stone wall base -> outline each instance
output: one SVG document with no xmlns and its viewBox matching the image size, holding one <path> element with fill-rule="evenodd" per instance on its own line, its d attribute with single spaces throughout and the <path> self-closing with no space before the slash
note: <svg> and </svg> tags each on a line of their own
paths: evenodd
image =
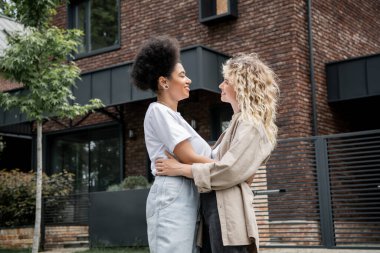
<svg viewBox="0 0 380 253">
<path fill-rule="evenodd" d="M 45 239 L 45 248 L 60 248 L 76 246 L 80 247 L 88 245 L 88 226 L 46 226 Z M 33 239 L 33 235 L 34 227 L 24 227 L 22 228 L 4 228 L 0 229 L 0 248 L 15 249 L 28 248 L 32 248 Z"/>
</svg>

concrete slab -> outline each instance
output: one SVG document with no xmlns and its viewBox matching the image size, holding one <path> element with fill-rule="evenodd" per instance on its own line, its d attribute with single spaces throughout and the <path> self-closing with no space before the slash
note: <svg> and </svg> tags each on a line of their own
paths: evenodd
<svg viewBox="0 0 380 253">
<path fill-rule="evenodd" d="M 260 252 L 265 253 L 379 253 L 380 251 L 379 249 L 368 249 L 364 250 L 354 249 L 320 249 L 300 248 L 278 248 L 274 249 L 268 248 L 262 248 L 261 247 Z"/>
</svg>

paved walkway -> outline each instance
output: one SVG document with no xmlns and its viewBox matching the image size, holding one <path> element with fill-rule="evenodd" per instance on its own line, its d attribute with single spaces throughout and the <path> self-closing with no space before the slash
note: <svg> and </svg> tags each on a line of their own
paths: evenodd
<svg viewBox="0 0 380 253">
<path fill-rule="evenodd" d="M 46 251 L 41 252 L 43 253 L 71 253 L 84 251 L 89 249 L 87 248 L 67 248 L 65 249 L 57 249 Z"/>
<path fill-rule="evenodd" d="M 366 249 L 368 250 L 348 249 L 321 249 L 299 248 L 280 248 L 272 249 L 266 248 L 262 248 L 261 247 L 260 252 L 265 253 L 376 253 L 380 252 L 379 250 L 372 250 Z M 42 253 L 73 253 L 88 250 L 88 248 L 71 248 L 67 249 L 57 249 L 49 251 L 45 251 Z"/>
<path fill-rule="evenodd" d="M 376 253 L 380 252 L 379 250 L 368 250 L 348 249 L 320 249 L 300 248 L 278 248 L 274 249 L 262 248 L 261 247 L 260 252 L 265 253 Z"/>
</svg>

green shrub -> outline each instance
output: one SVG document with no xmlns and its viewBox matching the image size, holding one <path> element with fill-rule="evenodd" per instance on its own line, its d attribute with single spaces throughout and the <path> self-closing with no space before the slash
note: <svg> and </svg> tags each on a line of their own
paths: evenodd
<svg viewBox="0 0 380 253">
<path fill-rule="evenodd" d="M 4 227 L 26 225 L 34 224 L 35 206 L 35 197 L 36 191 L 35 172 L 24 173 L 16 169 L 11 171 L 0 170 L 0 227 Z M 57 213 L 61 208 L 62 202 L 54 201 L 55 196 L 57 198 L 69 195 L 73 189 L 74 175 L 67 172 L 60 173 L 54 174 L 51 176 L 43 175 L 43 198 L 49 197 L 49 201 L 45 205 L 51 210 L 57 210 Z"/>
<path fill-rule="evenodd" d="M 123 190 L 121 185 L 119 184 L 115 184 L 110 186 L 109 186 L 106 191 L 112 192 L 115 191 L 119 191 Z"/>
<path fill-rule="evenodd" d="M 146 177 L 139 175 L 141 176 L 129 176 L 124 179 L 121 185 L 122 185 L 123 189 L 135 189 L 148 188 L 150 185 Z"/>
<path fill-rule="evenodd" d="M 139 175 L 141 176 L 129 176 L 124 179 L 122 183 L 109 186 L 107 189 L 107 191 L 119 191 L 129 189 L 142 189 L 151 187 L 146 177 Z"/>
</svg>

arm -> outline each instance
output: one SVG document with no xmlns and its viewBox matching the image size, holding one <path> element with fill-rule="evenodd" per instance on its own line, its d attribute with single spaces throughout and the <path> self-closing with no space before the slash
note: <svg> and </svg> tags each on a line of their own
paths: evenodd
<svg viewBox="0 0 380 253">
<path fill-rule="evenodd" d="M 166 147 L 168 151 L 176 156 L 182 162 L 191 164 L 194 163 L 204 163 L 214 161 L 207 157 L 201 156 L 196 153 L 193 148 L 189 140 L 191 138 L 191 134 L 182 126 L 180 125 L 178 121 L 170 110 L 165 107 L 156 107 L 158 106 L 152 108 L 151 113 L 149 118 L 151 127 L 154 129 L 154 138 L 158 138 L 162 144 Z"/>
<path fill-rule="evenodd" d="M 247 123 L 241 122 L 232 141 L 229 149 L 223 156 L 220 161 L 204 164 L 192 164 L 192 172 L 196 186 L 197 185 L 200 192 L 206 192 L 212 190 L 222 190 L 239 184 L 247 180 L 255 173 L 261 164 L 270 153 L 272 149 L 272 145 L 267 140 L 263 140 L 262 134 L 260 134 L 258 129 L 251 124 Z"/>
<path fill-rule="evenodd" d="M 170 154 L 170 153 L 166 152 L 166 154 L 169 159 L 158 159 L 155 164 L 157 172 L 156 171 L 157 175 L 161 176 L 165 175 L 166 176 L 184 176 L 189 178 L 193 178 L 192 173 L 191 164 L 196 163 L 209 163 L 215 161 L 207 157 L 196 154 L 191 144 L 188 140 L 186 140 L 176 145 L 174 149 L 174 153 L 178 160 Z M 180 161 L 184 163 L 178 162 Z"/>
<path fill-rule="evenodd" d="M 207 157 L 199 155 L 195 152 L 191 144 L 188 140 L 184 140 L 176 145 L 173 151 L 174 155 L 178 158 L 179 161 L 186 164 L 201 163 L 206 163 L 213 162 L 215 161 Z"/>
</svg>

